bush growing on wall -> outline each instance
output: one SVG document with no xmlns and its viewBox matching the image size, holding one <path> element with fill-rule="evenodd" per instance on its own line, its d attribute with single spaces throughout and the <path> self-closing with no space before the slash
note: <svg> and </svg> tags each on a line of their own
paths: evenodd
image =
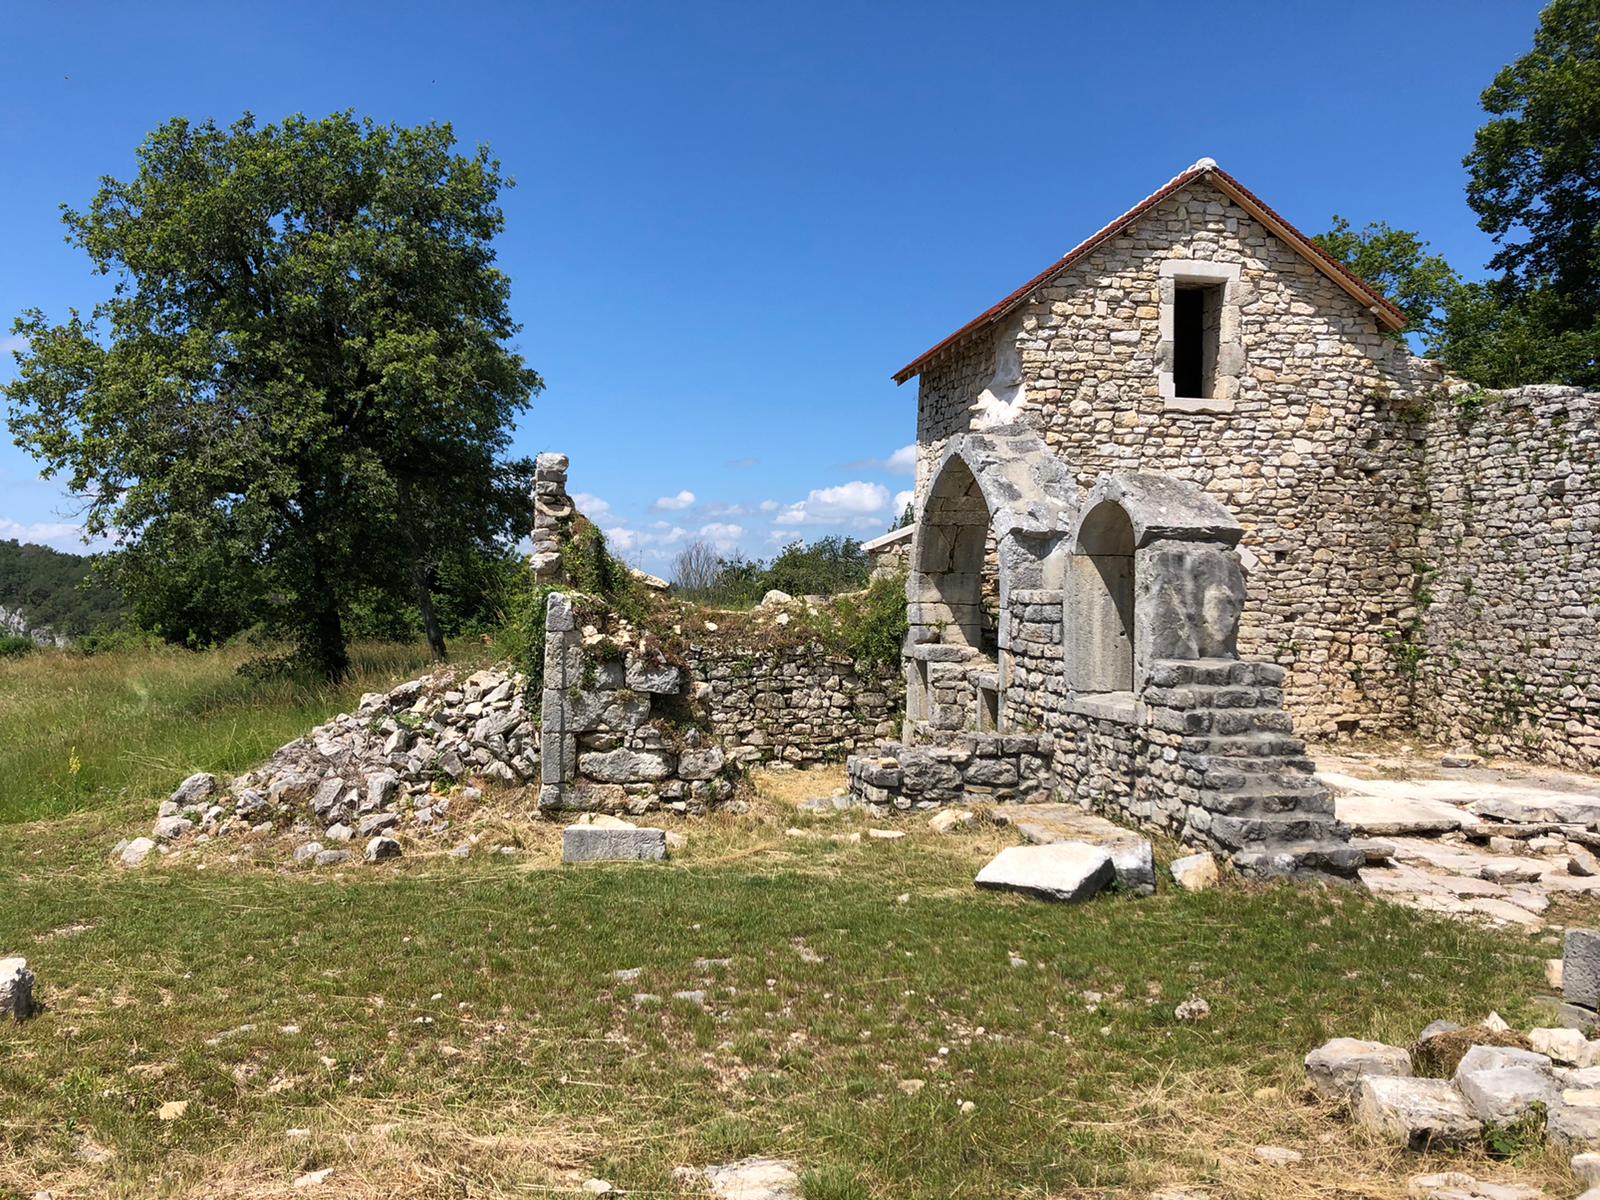
<svg viewBox="0 0 1600 1200">
<path fill-rule="evenodd" d="M 899 661 L 908 628 L 905 573 L 875 578 L 864 593 L 843 598 L 837 603 L 841 632 L 849 651 L 858 661 L 885 667 Z"/>
</svg>

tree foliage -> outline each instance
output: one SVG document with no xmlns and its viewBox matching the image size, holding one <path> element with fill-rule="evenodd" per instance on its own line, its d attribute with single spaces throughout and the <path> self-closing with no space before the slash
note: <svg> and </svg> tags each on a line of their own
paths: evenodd
<svg viewBox="0 0 1600 1200">
<path fill-rule="evenodd" d="M 1370 223 L 1358 233 L 1343 216 L 1334 215 L 1332 229 L 1312 239 L 1383 293 L 1405 313 L 1410 324 L 1404 333 L 1417 335 L 1425 351 L 1435 351 L 1440 345 L 1440 327 L 1462 281 L 1442 256 L 1426 253 L 1428 243 L 1412 232 L 1394 229 L 1383 221 Z"/>
<path fill-rule="evenodd" d="M 1464 161 L 1469 173 L 1467 200 L 1500 247 L 1487 266 L 1500 274 L 1467 284 L 1416 235 L 1376 221 L 1357 233 L 1342 216 L 1316 241 L 1388 295 L 1406 312 L 1426 351 L 1469 380 L 1492 388 L 1547 381 L 1593 387 L 1600 383 L 1600 0 L 1554 0 L 1543 12 L 1532 49 L 1499 72 L 1481 98 L 1490 119 L 1476 134 L 1474 148 Z"/>
<path fill-rule="evenodd" d="M 1532 49 L 1501 70 L 1481 97 L 1490 120 L 1477 131 L 1473 149 L 1463 162 L 1470 174 L 1466 198 L 1500 248 L 1489 264 L 1500 278 L 1464 293 L 1446 328 L 1447 362 L 1481 382 L 1496 385 L 1547 381 L 1592 386 L 1600 382 L 1600 0 L 1554 0 L 1542 12 Z"/>
<path fill-rule="evenodd" d="M 97 557 L 64 553 L 48 547 L 0 539 L 0 606 L 20 613 L 30 629 L 45 627 L 58 634 L 70 637 L 119 628 L 127 616 L 120 592 L 95 571 Z"/>
<path fill-rule="evenodd" d="M 706 542 L 691 543 L 676 559 L 673 580 L 680 595 L 705 603 L 732 608 L 756 604 L 771 589 L 794 595 L 834 595 L 866 588 L 872 565 L 857 539 L 834 535 L 807 544 L 796 539 L 770 561 L 754 560 L 738 555 L 723 558 Z"/>
<path fill-rule="evenodd" d="M 295 638 L 303 654 L 331 678 L 345 674 L 348 616 L 364 596 L 429 605 L 440 568 L 454 547 L 494 550 L 516 531 L 510 492 L 526 467 L 501 462 L 514 417 L 543 385 L 510 348 L 509 281 L 494 265 L 492 241 L 504 225 L 496 197 L 509 183 L 486 149 L 459 155 L 449 125 L 381 126 L 346 114 L 260 126 L 249 115 L 227 128 L 175 118 L 146 139 L 131 180 L 105 179 L 85 211 L 63 210 L 70 238 L 115 285 L 110 299 L 57 325 L 30 310 L 13 327 L 27 339 L 16 380 L 7 387 L 13 437 L 87 500 L 90 533 L 113 532 L 124 549 L 122 583 L 136 608 L 192 633 L 212 606 L 233 606 Z"/>
</svg>

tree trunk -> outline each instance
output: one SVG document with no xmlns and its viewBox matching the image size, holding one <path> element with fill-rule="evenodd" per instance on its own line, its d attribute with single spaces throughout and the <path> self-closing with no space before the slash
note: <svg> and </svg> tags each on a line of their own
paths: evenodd
<svg viewBox="0 0 1600 1200">
<path fill-rule="evenodd" d="M 329 682 L 342 682 L 350 674 L 350 663 L 337 599 L 328 584 L 326 574 L 319 563 L 312 568 L 313 599 L 311 603 L 310 628 L 306 630 L 307 648 L 317 669 Z"/>
<path fill-rule="evenodd" d="M 422 618 L 431 655 L 434 661 L 443 663 L 447 658 L 447 647 L 438 623 L 433 603 L 434 569 L 414 561 L 411 572 L 418 605 Z"/>
</svg>

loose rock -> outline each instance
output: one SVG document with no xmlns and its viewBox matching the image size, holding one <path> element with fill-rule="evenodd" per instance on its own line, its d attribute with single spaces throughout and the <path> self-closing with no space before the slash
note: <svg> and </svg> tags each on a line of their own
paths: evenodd
<svg viewBox="0 0 1600 1200">
<path fill-rule="evenodd" d="M 985 889 L 1014 891 L 1051 901 L 1078 902 L 1089 898 L 1109 884 L 1115 876 L 1110 854 L 1105 849 L 1080 843 L 1058 843 L 1053 845 L 1008 847 L 981 869 L 975 880 L 976 886 Z"/>
<path fill-rule="evenodd" d="M 1175 860 L 1170 867 L 1174 882 L 1186 892 L 1199 892 L 1214 887 L 1219 881 L 1219 871 L 1214 857 L 1208 853 L 1200 853 Z"/>
<path fill-rule="evenodd" d="M 1411 1057 L 1405 1049 L 1378 1042 L 1347 1038 L 1336 1038 L 1309 1053 L 1304 1060 L 1309 1082 L 1317 1093 L 1325 1099 L 1343 1103 L 1354 1099 L 1364 1078 L 1371 1076 L 1407 1077 L 1412 1074 Z"/>
<path fill-rule="evenodd" d="M 1481 1124 L 1468 1109 L 1461 1095 L 1448 1081 L 1400 1076 L 1367 1076 L 1362 1079 L 1354 1104 L 1354 1112 L 1358 1123 L 1386 1138 L 1416 1150 L 1448 1148 L 1467 1145 L 1481 1134 Z"/>
<path fill-rule="evenodd" d="M 797 1164 L 791 1161 L 752 1157 L 734 1163 L 703 1168 L 703 1172 L 713 1195 L 721 1200 L 801 1200 L 800 1182 Z"/>
<path fill-rule="evenodd" d="M 10 1016 L 19 1022 L 31 1016 L 35 1012 L 34 991 L 36 980 L 34 973 L 28 968 L 26 959 L 22 957 L 0 958 L 0 1019 Z"/>
</svg>

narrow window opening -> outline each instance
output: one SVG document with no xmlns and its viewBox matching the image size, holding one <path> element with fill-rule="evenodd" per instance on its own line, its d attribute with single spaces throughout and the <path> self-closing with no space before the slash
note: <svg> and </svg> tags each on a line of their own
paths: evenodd
<svg viewBox="0 0 1600 1200">
<path fill-rule="evenodd" d="M 1174 291 L 1173 318 L 1173 385 L 1176 396 L 1193 399 L 1213 399 L 1220 335 L 1223 285 L 1179 285 Z"/>
<path fill-rule="evenodd" d="M 1000 709 L 998 687 L 992 688 L 979 683 L 977 691 L 978 706 L 977 719 L 977 728 L 979 732 L 994 732 L 998 730 Z"/>
</svg>

